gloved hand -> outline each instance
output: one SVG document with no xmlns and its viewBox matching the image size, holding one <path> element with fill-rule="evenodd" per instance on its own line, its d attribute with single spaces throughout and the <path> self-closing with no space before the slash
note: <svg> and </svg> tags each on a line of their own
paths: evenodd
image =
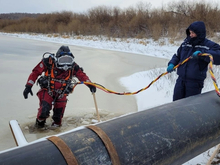
<svg viewBox="0 0 220 165">
<path fill-rule="evenodd" d="M 33 87 L 29 85 L 26 85 L 24 90 L 23 93 L 24 98 L 27 99 L 28 97 L 29 92 L 33 97 L 33 93 L 31 88 Z"/>
<path fill-rule="evenodd" d="M 168 65 L 170 66 L 167 67 L 167 72 L 169 72 L 169 73 L 173 71 L 174 67 L 174 65 L 172 63 Z"/>
<path fill-rule="evenodd" d="M 88 85 L 88 87 L 89 87 L 91 92 L 94 93 L 96 92 L 96 87 L 92 85 Z"/>
<path fill-rule="evenodd" d="M 202 53 L 201 51 L 195 51 L 192 55 L 193 58 L 197 58 L 199 54 L 203 54 Z"/>
</svg>

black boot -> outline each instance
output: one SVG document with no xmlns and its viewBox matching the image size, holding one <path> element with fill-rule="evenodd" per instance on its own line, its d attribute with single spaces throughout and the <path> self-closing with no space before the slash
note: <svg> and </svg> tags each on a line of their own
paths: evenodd
<svg viewBox="0 0 220 165">
<path fill-rule="evenodd" d="M 36 122 L 35 126 L 38 128 L 43 128 L 45 126 L 46 120 L 40 121 L 37 119 L 36 118 Z"/>
</svg>

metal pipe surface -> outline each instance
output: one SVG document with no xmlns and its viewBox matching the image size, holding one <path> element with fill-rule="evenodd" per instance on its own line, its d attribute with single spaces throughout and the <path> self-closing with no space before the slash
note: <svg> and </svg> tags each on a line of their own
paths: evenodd
<svg viewBox="0 0 220 165">
<path fill-rule="evenodd" d="M 220 143 L 220 99 L 214 91 L 213 91 L 199 95 L 190 97 L 163 105 L 139 112 L 131 114 L 98 124 L 96 126 L 102 129 L 108 136 L 114 146 L 120 161 L 121 165 L 155 165 L 171 165 L 182 164 Z M 94 132 L 88 128 L 84 128 L 70 133 L 65 133 L 59 136 L 67 145 L 71 150 L 80 165 L 111 165 L 112 163 L 106 147 L 100 137 Z M 43 164 L 52 165 L 66 164 L 66 163 L 62 155 L 55 145 L 49 141 L 45 140 L 5 152 L 0 154 L 0 164 L 10 165 L 14 164 L 33 165 Z"/>
</svg>

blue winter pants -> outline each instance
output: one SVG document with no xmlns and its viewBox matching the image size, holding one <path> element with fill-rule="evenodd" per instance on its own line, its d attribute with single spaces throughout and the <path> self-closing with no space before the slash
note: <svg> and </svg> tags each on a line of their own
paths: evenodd
<svg viewBox="0 0 220 165">
<path fill-rule="evenodd" d="M 177 77 L 179 78 L 176 80 L 175 88 L 174 86 L 173 102 L 174 101 L 184 98 L 195 95 L 200 94 L 201 94 L 202 89 L 203 87 L 204 81 L 185 80 L 184 81 L 181 77 Z"/>
</svg>

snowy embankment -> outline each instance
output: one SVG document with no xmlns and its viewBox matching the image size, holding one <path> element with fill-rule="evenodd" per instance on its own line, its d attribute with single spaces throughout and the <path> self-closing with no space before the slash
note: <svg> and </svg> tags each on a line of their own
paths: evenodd
<svg viewBox="0 0 220 165">
<path fill-rule="evenodd" d="M 99 36 L 100 37 L 84 36 L 78 36 L 74 37 L 64 36 L 46 35 L 22 34 L 14 34 L 0 33 L 3 35 L 8 35 L 16 37 L 23 38 L 53 42 L 59 43 L 67 45 L 73 45 L 90 47 L 95 48 L 112 50 L 135 53 L 141 55 L 153 56 L 163 58 L 170 59 L 176 51 L 182 41 L 178 41 L 174 44 L 170 44 L 169 39 L 165 38 L 160 40 L 156 42 L 150 39 L 128 39 L 110 38 Z M 174 71 L 173 73 L 166 75 L 162 77 L 157 81 L 148 89 L 142 92 L 135 96 L 138 106 L 139 111 L 163 104 L 171 102 L 172 100 L 173 87 L 177 76 Z M 122 77 L 119 82 L 128 89 L 128 91 L 134 92 L 142 88 L 146 87 L 149 83 L 155 79 L 162 73 L 166 72 L 166 68 L 155 68 L 155 69 L 147 71 L 136 73 L 127 77 Z M 192 165 L 199 164 L 201 165 L 206 164 L 209 158 L 208 155 L 208 151 L 191 160 L 183 165 Z M 205 82 L 205 86 L 203 92 L 214 90 L 214 87 L 210 75 Z M 220 75 L 216 69 L 215 75 Z M 217 82 L 220 82 L 219 78 L 216 76 Z M 209 152 L 210 155 L 213 151 L 214 147 Z"/>
</svg>

